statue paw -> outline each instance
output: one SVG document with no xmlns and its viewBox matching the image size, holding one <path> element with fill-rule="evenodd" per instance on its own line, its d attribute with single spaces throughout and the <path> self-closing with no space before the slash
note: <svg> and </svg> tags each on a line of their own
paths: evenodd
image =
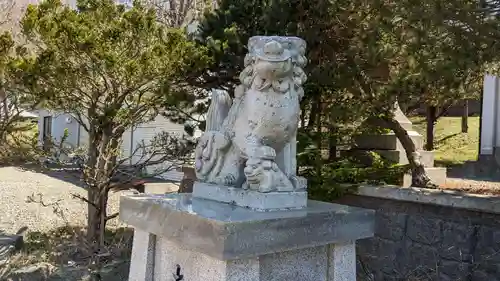
<svg viewBox="0 0 500 281">
<path fill-rule="evenodd" d="M 293 176 L 289 179 L 293 187 L 293 189 L 296 191 L 303 191 L 307 190 L 307 179 L 303 177 L 297 176 Z"/>
<path fill-rule="evenodd" d="M 200 139 L 196 148 L 195 153 L 195 170 L 199 179 L 205 178 L 212 173 L 217 175 L 218 171 L 214 171 L 214 168 L 216 168 L 216 164 L 219 162 L 220 158 L 224 156 L 225 150 L 230 144 L 230 141 L 222 133 L 214 131 L 209 131 L 204 134 Z"/>
<path fill-rule="evenodd" d="M 259 189 L 258 191 L 262 193 L 268 193 L 276 190 L 272 187 L 272 186 L 270 182 L 269 182 L 265 184 L 261 184 L 259 185 Z"/>
</svg>

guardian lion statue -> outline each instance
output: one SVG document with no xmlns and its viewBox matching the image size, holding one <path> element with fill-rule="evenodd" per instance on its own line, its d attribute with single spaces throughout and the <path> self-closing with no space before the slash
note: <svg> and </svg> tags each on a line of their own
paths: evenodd
<svg viewBox="0 0 500 281">
<path fill-rule="evenodd" d="M 306 79 L 303 68 L 306 64 L 306 42 L 298 37 L 256 36 L 249 39 L 248 47 L 249 51 L 244 60 L 245 67 L 240 76 L 241 85 L 236 86 L 234 100 L 224 91 L 214 91 L 208 112 L 206 131 L 200 139 L 195 152 L 195 169 L 198 180 L 206 183 L 236 187 L 265 193 L 270 192 L 290 192 L 306 189 L 302 179 L 295 175 L 295 148 L 289 158 L 277 162 L 278 155 L 286 153 L 286 149 L 294 148 L 300 113 L 300 101 L 304 94 L 302 86 Z"/>
</svg>

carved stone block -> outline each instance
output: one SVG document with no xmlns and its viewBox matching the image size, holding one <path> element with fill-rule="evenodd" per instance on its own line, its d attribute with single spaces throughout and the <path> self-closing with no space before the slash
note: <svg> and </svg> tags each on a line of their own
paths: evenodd
<svg viewBox="0 0 500 281">
<path fill-rule="evenodd" d="M 207 184 L 208 183 L 195 182 L 193 190 L 193 196 L 199 198 L 218 201 L 243 207 L 247 207 L 259 211 L 286 210 L 303 208 L 307 206 L 307 191 L 285 192 L 275 192 L 263 193 L 256 191 L 249 191 L 239 188 Z"/>
</svg>

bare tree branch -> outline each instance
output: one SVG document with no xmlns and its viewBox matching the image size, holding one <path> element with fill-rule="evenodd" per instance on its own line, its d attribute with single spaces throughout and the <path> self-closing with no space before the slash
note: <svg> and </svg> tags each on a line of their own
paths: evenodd
<svg viewBox="0 0 500 281">
<path fill-rule="evenodd" d="M 12 15 L 15 5 L 15 0 L 0 0 L 0 27 L 1 27 L 12 21 Z"/>
</svg>

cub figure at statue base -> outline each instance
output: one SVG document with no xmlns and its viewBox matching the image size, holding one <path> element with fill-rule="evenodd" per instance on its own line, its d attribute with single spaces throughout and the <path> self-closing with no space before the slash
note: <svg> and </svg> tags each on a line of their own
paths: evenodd
<svg viewBox="0 0 500 281">
<path fill-rule="evenodd" d="M 305 41 L 297 37 L 255 36 L 249 39 L 248 47 L 249 51 L 245 58 L 245 68 L 240 75 L 241 85 L 237 86 L 233 101 L 225 91 L 214 91 L 208 112 L 206 131 L 200 139 L 195 154 L 196 163 L 195 168 L 197 177 L 200 182 L 246 189 L 263 193 L 272 192 L 283 192 L 304 191 L 306 187 L 305 181 L 296 175 L 295 145 L 300 113 L 300 101 L 303 95 L 302 85 L 307 80 L 303 68 L 306 63 L 305 51 L 306 47 Z"/>
</svg>

